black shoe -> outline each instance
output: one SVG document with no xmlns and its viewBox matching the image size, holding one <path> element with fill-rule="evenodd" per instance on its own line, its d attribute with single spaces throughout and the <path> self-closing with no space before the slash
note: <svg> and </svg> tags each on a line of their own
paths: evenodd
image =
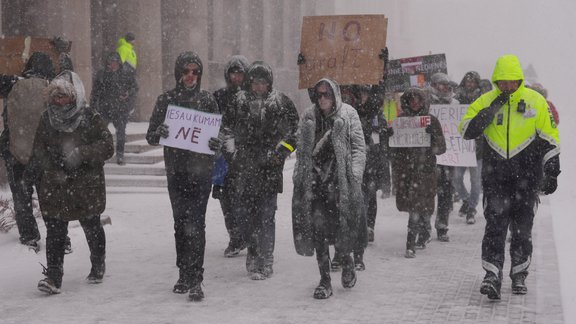
<svg viewBox="0 0 576 324">
<path fill-rule="evenodd" d="M 326 281 L 321 280 L 319 285 L 315 288 L 313 296 L 316 299 L 328 299 L 333 294 L 331 285 L 330 281 L 324 282 Z"/>
<path fill-rule="evenodd" d="M 374 229 L 369 227 L 368 228 L 368 242 L 374 242 Z"/>
<path fill-rule="evenodd" d="M 40 251 L 40 247 L 39 242 L 38 240 L 30 240 L 26 242 L 21 243 L 24 245 L 28 247 L 28 248 L 36 253 L 37 253 Z"/>
<path fill-rule="evenodd" d="M 197 283 L 199 284 L 195 284 L 190 287 L 189 292 L 188 298 L 190 301 L 197 302 L 202 301 L 204 298 L 205 297 L 201 287 L 201 283 Z"/>
<path fill-rule="evenodd" d="M 224 252 L 224 256 L 230 258 L 238 255 L 245 247 L 246 246 L 239 246 L 230 242 L 228 246 L 225 250 Z"/>
<path fill-rule="evenodd" d="M 363 255 L 357 254 L 355 254 L 354 257 L 355 270 L 358 271 L 363 271 L 366 269 L 365 264 L 363 261 Z"/>
<path fill-rule="evenodd" d="M 469 205 L 467 201 L 464 201 L 460 209 L 459 210 L 459 216 L 462 217 L 466 216 L 468 212 L 469 208 Z"/>
<path fill-rule="evenodd" d="M 174 285 L 173 290 L 174 293 L 181 294 L 187 293 L 190 289 L 190 285 L 189 280 L 186 276 L 181 274 L 176 284 Z"/>
<path fill-rule="evenodd" d="M 512 279 L 512 293 L 515 294 L 519 295 L 523 295 L 527 293 L 527 286 L 525 285 L 525 281 L 526 275 L 524 274 L 517 274 L 519 275 L 515 275 Z"/>
<path fill-rule="evenodd" d="M 407 249 L 405 252 L 405 258 L 414 258 L 416 257 L 415 252 L 415 251 L 411 249 Z"/>
<path fill-rule="evenodd" d="M 123 157 L 117 157 L 117 164 L 123 166 L 121 165 L 125 165 L 126 164 Z"/>
<path fill-rule="evenodd" d="M 89 274 L 86 279 L 87 282 L 91 284 L 97 284 L 102 283 L 104 274 L 105 274 L 105 263 L 101 263 L 103 264 L 96 266 L 92 266 L 91 270 Z"/>
<path fill-rule="evenodd" d="M 427 233 L 422 233 L 418 235 L 418 239 L 415 245 L 415 249 L 422 249 L 422 250 L 426 248 L 427 244 L 431 242 L 431 238 L 429 233 L 425 232 Z"/>
<path fill-rule="evenodd" d="M 38 286 L 39 290 L 48 294 L 58 294 L 61 292 L 60 289 L 60 285 L 59 285 L 52 279 L 48 277 L 39 281 Z"/>
<path fill-rule="evenodd" d="M 477 212 L 475 208 L 469 208 L 467 213 L 466 214 L 466 223 L 469 224 L 475 224 L 476 220 L 475 221 L 475 216 Z"/>
<path fill-rule="evenodd" d="M 69 236 L 66 236 L 65 247 L 65 254 L 71 254 L 73 252 L 71 244 L 71 241 Z"/>
<path fill-rule="evenodd" d="M 355 270 L 354 260 L 350 256 L 346 256 L 342 258 L 343 263 L 342 268 L 341 284 L 342 283 L 343 288 L 351 288 L 355 286 L 357 279 L 356 273 Z"/>
<path fill-rule="evenodd" d="M 450 240 L 449 235 L 448 237 L 447 233 L 438 233 L 437 237 L 438 241 L 445 242 L 449 242 Z"/>
<path fill-rule="evenodd" d="M 261 271 L 260 272 L 267 278 L 268 278 L 272 277 L 273 273 L 274 273 L 272 265 L 264 265 Z"/>
<path fill-rule="evenodd" d="M 500 289 L 501 287 L 501 282 L 497 277 L 492 274 L 487 274 L 482 282 L 480 290 L 480 294 L 487 295 L 488 298 L 492 300 L 499 300 L 501 297 Z"/>
</svg>

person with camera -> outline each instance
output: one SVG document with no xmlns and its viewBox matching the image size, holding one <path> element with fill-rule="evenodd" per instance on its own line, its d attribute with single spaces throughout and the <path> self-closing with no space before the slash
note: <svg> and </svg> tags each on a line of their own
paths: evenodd
<svg viewBox="0 0 576 324">
<path fill-rule="evenodd" d="M 484 194 L 484 213 L 486 224 L 482 245 L 482 265 L 486 273 L 479 291 L 490 299 L 500 299 L 503 276 L 502 272 L 505 256 L 505 245 L 507 232 L 509 225 L 511 230 L 511 241 L 510 246 L 511 266 L 510 273 L 512 294 L 527 294 L 526 278 L 532 255 L 532 230 L 539 190 L 547 195 L 555 192 L 557 185 L 557 178 L 560 173 L 560 142 L 559 133 L 544 97 L 535 91 L 525 86 L 523 71 L 517 57 L 513 55 L 505 55 L 498 58 L 492 77 L 495 89 L 484 94 L 470 105 L 459 126 L 464 139 L 474 139 L 482 135 L 486 144 L 483 150 L 482 183 Z"/>
</svg>

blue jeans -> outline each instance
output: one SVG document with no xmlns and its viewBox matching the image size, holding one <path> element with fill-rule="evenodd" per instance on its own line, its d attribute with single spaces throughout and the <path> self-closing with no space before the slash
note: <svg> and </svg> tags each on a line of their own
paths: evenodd
<svg viewBox="0 0 576 324">
<path fill-rule="evenodd" d="M 467 201 L 469 207 L 475 209 L 479 202 L 479 199 L 482 188 L 481 185 L 481 180 L 482 160 L 477 160 L 477 167 L 456 167 L 454 171 L 453 184 L 457 193 L 459 194 L 463 201 Z M 464 174 L 467 169 L 470 173 L 470 191 L 469 193 L 464 183 Z"/>
</svg>

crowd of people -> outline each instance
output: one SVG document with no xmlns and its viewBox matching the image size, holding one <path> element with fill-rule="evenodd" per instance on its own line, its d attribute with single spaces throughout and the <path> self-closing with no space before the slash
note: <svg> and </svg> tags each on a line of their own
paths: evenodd
<svg viewBox="0 0 576 324">
<path fill-rule="evenodd" d="M 531 230 L 539 193 L 554 193 L 560 171 L 558 118 L 541 85 L 526 86 L 518 58 L 510 54 L 499 58 L 488 86 L 476 71 L 469 71 L 457 85 L 443 72 L 432 74 L 429 87 L 409 87 L 400 97 L 398 106 L 385 88 L 388 51 L 384 49 L 382 79 L 377 85 L 340 85 L 334 80 L 325 77 L 308 89 L 311 105 L 299 114 L 289 96 L 275 88 L 272 66 L 262 61 L 249 62 L 245 56 L 233 55 L 224 70 L 225 87 L 212 93 L 201 88 L 204 64 L 196 52 L 186 51 L 177 56 L 174 67 L 175 87 L 158 96 L 145 137 L 150 145 L 160 145 L 160 141 L 174 133 L 165 121 L 168 105 L 223 115 L 219 136 L 210 138 L 207 144 L 214 156 L 168 146 L 163 147 L 169 196 L 173 215 L 178 278 L 172 292 L 187 295 L 190 301 L 203 301 L 206 204 L 211 196 L 219 200 L 230 239 L 223 256 L 233 257 L 246 248 L 246 270 L 251 280 L 266 280 L 274 275 L 275 216 L 278 196 L 283 190 L 283 168 L 286 159 L 294 152 L 296 160 L 293 176 L 292 224 L 296 253 L 309 257 L 315 254 L 321 279 L 312 297 L 325 300 L 333 294 L 330 272 L 341 271 L 341 285 L 347 289 L 356 286 L 357 272 L 367 269 L 364 253 L 368 243 L 374 241 L 378 189 L 384 198 L 394 195 L 398 211 L 408 212 L 405 258 L 412 258 L 432 240 L 431 218 L 436 210 L 435 227 L 437 241 L 449 243 L 448 224 L 456 197 L 462 201 L 459 213 L 470 225 L 474 224 L 482 191 L 486 226 L 482 246 L 482 264 L 486 273 L 480 292 L 492 299 L 500 299 L 505 240 L 510 229 L 512 292 L 524 295 L 532 250 Z M 105 185 L 103 164 L 115 154 L 117 164 L 124 164 L 125 129 L 138 89 L 136 81 L 136 55 L 132 46 L 135 36 L 129 33 L 119 41 L 119 50 L 106 56 L 105 67 L 96 74 L 91 99 L 87 101 L 82 82 L 71 66 L 55 75 L 49 55 L 34 52 L 21 77 L 2 75 L 0 91 L 6 102 L 0 152 L 6 161 L 21 243 L 37 248 L 40 234 L 32 212 L 31 197 L 36 186 L 42 215 L 47 228 L 45 277 L 38 284 L 38 289 L 51 295 L 61 292 L 64 255 L 72 250 L 67 235 L 67 222 L 78 219 L 87 237 L 92 267 L 87 279 L 91 283 L 101 283 L 105 273 L 106 238 L 99 216 L 105 210 Z M 429 112 L 431 104 L 463 104 L 470 105 L 459 127 L 464 139 L 475 140 L 477 167 L 456 167 L 437 164 L 436 157 L 447 151 L 442 123 Z M 389 138 L 394 136 L 394 120 L 400 117 L 425 117 L 429 122 L 424 130 L 431 143 L 426 147 L 388 147 Z M 33 134 L 26 139 L 15 135 L 26 121 Z M 116 130 L 116 149 L 107 124 L 112 122 Z M 35 105 L 22 106 L 22 97 L 35 98 Z M 466 170 L 470 173 L 470 190 L 464 183 Z M 21 111 L 26 111 L 29 120 L 24 121 Z"/>
</svg>

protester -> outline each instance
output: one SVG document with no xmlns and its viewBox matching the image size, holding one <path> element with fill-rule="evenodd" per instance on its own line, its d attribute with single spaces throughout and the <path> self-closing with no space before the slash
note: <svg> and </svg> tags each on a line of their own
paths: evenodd
<svg viewBox="0 0 576 324">
<path fill-rule="evenodd" d="M 545 194 L 552 194 L 557 189 L 557 177 L 560 172 L 560 164 L 559 160 L 560 144 L 559 134 L 544 97 L 525 86 L 523 72 L 518 58 L 513 55 L 505 55 L 498 58 L 492 77 L 495 89 L 483 95 L 471 104 L 459 127 L 465 139 L 473 139 L 483 135 L 487 143 L 483 151 L 482 183 L 484 192 L 484 214 L 486 224 L 482 246 L 482 265 L 486 273 L 479 291 L 490 299 L 500 299 L 500 293 L 503 276 L 502 272 L 505 256 L 505 244 L 507 231 L 510 226 L 512 236 L 510 245 L 512 290 L 512 294 L 527 294 L 527 288 L 525 283 L 532 254 L 532 227 L 540 189 Z"/>
<path fill-rule="evenodd" d="M 229 235 L 229 242 L 224 252 L 224 257 L 233 257 L 239 254 L 241 250 L 245 249 L 246 245 L 242 232 L 241 222 L 246 223 L 245 219 L 239 220 L 237 209 L 238 203 L 236 199 L 235 180 L 238 175 L 233 172 L 229 172 L 227 164 L 223 155 L 218 156 L 214 169 L 212 195 L 214 199 L 219 199 L 224 218 L 227 231 Z M 241 89 L 249 65 L 248 60 L 243 56 L 234 54 L 226 65 L 224 75 L 226 82 L 226 86 L 214 92 L 214 96 L 218 104 L 220 111 L 231 124 L 236 124 L 236 108 L 233 104 L 234 98 Z"/>
<path fill-rule="evenodd" d="M 1 85 L 2 97 L 6 98 L 5 105 L 2 115 L 5 128 L 0 136 L 0 153 L 5 161 L 9 184 L 14 204 L 15 218 L 20 237 L 20 243 L 38 252 L 40 248 L 39 242 L 41 237 L 36 220 L 33 214 L 32 196 L 33 192 L 33 184 L 23 178 L 25 170 L 32 152 L 34 137 L 40 116 L 45 108 L 45 101 L 42 93 L 54 75 L 54 70 L 51 58 L 45 52 L 34 52 L 26 63 L 22 77 L 3 75 Z M 9 109 L 14 115 L 8 114 Z"/>
<path fill-rule="evenodd" d="M 401 147 L 391 148 L 392 166 L 392 174 L 396 188 L 396 205 L 399 211 L 409 212 L 405 258 L 414 258 L 417 244 L 424 248 L 429 240 L 431 228 L 430 219 L 433 214 L 437 187 L 436 164 L 436 155 L 443 154 L 446 150 L 446 145 L 441 126 L 437 118 L 429 113 L 430 100 L 426 92 L 422 88 L 411 87 L 401 97 L 402 117 L 426 117 L 430 119 L 430 123 L 426 127 L 426 133 L 430 135 L 430 147 Z M 393 136 L 394 131 L 391 127 L 388 132 Z"/>
<path fill-rule="evenodd" d="M 106 203 L 106 192 L 103 165 L 113 154 L 113 146 L 112 137 L 101 117 L 87 107 L 83 85 L 78 75 L 70 71 L 64 71 L 51 82 L 45 90 L 47 109 L 43 114 L 36 132 L 32 156 L 25 174 L 25 180 L 35 182 L 42 215 L 47 229 L 46 250 L 47 267 L 43 273 L 47 276 L 38 283 L 38 290 L 50 294 L 59 294 L 62 282 L 64 257 L 69 221 L 78 220 L 85 234 L 90 252 L 91 270 L 86 280 L 90 283 L 101 283 L 105 272 L 106 240 L 104 230 L 100 221 L 100 214 L 104 211 Z"/>
<path fill-rule="evenodd" d="M 437 188 L 438 203 L 435 224 L 435 228 L 437 232 L 437 239 L 442 242 L 449 242 L 448 229 L 450 212 L 453 210 L 453 199 L 454 189 L 452 184 L 452 180 L 454 176 L 454 166 L 437 165 L 438 175 Z M 451 81 L 446 74 L 439 72 L 432 75 L 431 80 L 431 95 L 430 104 L 459 104 L 458 100 L 455 99 Z M 420 238 L 417 244 L 417 248 L 424 248 L 428 241 Z"/>
<path fill-rule="evenodd" d="M 540 83 L 536 83 L 528 87 L 536 91 L 540 94 L 545 98 L 547 102 L 553 117 L 556 124 L 557 125 L 559 125 L 559 115 L 557 110 L 554 104 L 549 100 L 548 99 L 548 92 L 546 88 L 541 84 Z"/>
<path fill-rule="evenodd" d="M 285 159 L 295 150 L 295 137 L 298 121 L 298 114 L 292 101 L 283 93 L 273 88 L 273 73 L 269 65 L 261 61 L 255 61 L 249 68 L 246 74 L 245 89 L 237 94 L 233 105 L 236 110 L 235 118 L 226 114 L 222 124 L 220 138 L 227 139 L 224 152 L 229 165 L 229 172 L 236 175 L 234 187 L 238 201 L 238 218 L 246 221 L 243 232 L 248 248 L 246 260 L 246 269 L 252 280 L 263 280 L 271 277 L 273 273 L 275 234 L 275 214 L 277 207 L 277 195 L 283 191 L 283 182 L 282 173 Z"/>
<path fill-rule="evenodd" d="M 124 165 L 124 151 L 126 139 L 126 126 L 128 122 L 128 118 L 132 111 L 133 105 L 138 87 L 133 73 L 127 73 L 118 53 L 112 52 L 107 56 L 104 69 L 99 71 L 94 79 L 90 105 L 94 109 L 100 113 L 106 122 L 112 122 L 116 131 L 116 160 L 119 165 Z"/>
<path fill-rule="evenodd" d="M 475 224 L 476 208 L 478 204 L 481 191 L 481 181 L 482 157 L 483 138 L 479 137 L 475 139 L 475 148 L 476 162 L 477 166 L 473 167 L 455 167 L 452 181 L 454 189 L 462 200 L 462 204 L 459 212 L 459 216 L 466 217 L 466 224 Z M 479 97 L 482 93 L 480 86 L 480 75 L 474 71 L 470 71 L 465 74 L 460 84 L 457 92 L 456 99 L 462 104 L 469 105 Z M 464 183 L 464 174 L 468 169 L 470 176 L 470 191 L 468 191 Z"/>
<path fill-rule="evenodd" d="M 305 111 L 299 125 L 297 159 L 293 175 L 294 191 L 292 201 L 292 212 L 294 240 L 297 253 L 301 255 L 312 256 L 315 251 L 321 278 L 319 285 L 315 288 L 313 296 L 317 299 L 328 299 L 332 294 L 330 267 L 329 245 L 334 244 L 337 254 L 341 255 L 342 269 L 341 281 L 344 288 L 352 288 L 357 281 L 354 262 L 350 253 L 366 246 L 366 224 L 362 220 L 364 216 L 364 200 L 362 190 L 362 181 L 366 159 L 364 135 L 358 114 L 354 108 L 342 102 L 340 91 L 336 82 L 329 79 L 321 79 L 314 88 L 313 97 L 314 105 Z"/>
<path fill-rule="evenodd" d="M 205 243 L 205 219 L 206 209 L 211 189 L 211 176 L 214 160 L 214 156 L 171 147 L 164 146 L 164 155 L 169 195 L 173 213 L 176 248 L 176 264 L 179 269 L 179 277 L 173 288 L 174 293 L 183 294 L 189 292 L 189 300 L 194 301 L 200 301 L 205 297 L 201 285 L 203 281 Z M 157 101 L 152 114 L 146 138 L 150 145 L 158 145 L 161 138 L 167 138 L 171 132 L 165 121 L 168 104 L 210 113 L 219 113 L 218 105 L 211 93 L 201 89 L 201 83 L 203 72 L 203 63 L 197 54 L 191 51 L 187 51 L 180 54 L 176 60 L 174 73 L 177 84 L 174 89 L 167 91 L 158 97 Z"/>
</svg>

